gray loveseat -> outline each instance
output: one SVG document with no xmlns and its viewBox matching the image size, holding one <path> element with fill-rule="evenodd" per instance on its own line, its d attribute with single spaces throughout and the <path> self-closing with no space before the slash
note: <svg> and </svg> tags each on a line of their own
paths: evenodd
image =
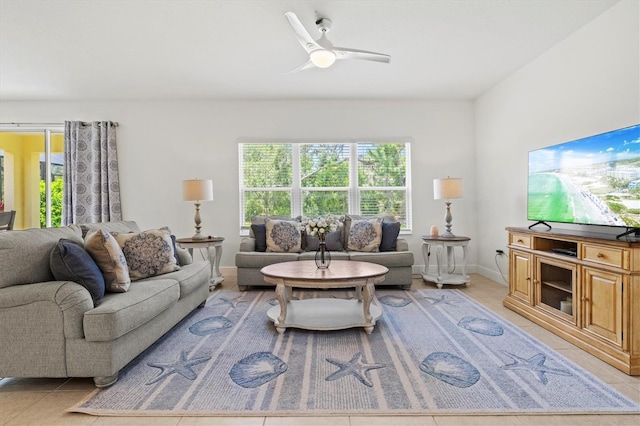
<svg viewBox="0 0 640 426">
<path fill-rule="evenodd" d="M 168 331 L 195 308 L 204 304 L 209 294 L 209 262 L 192 262 L 188 253 L 177 250 L 180 270 L 132 282 L 127 292 L 105 293 L 99 305 L 95 306 L 90 293 L 84 286 L 72 281 L 56 281 L 50 269 L 50 254 L 61 238 L 83 244 L 83 229 L 75 224 L 67 227 L 0 232 L 0 377 L 93 377 L 97 387 L 108 386 L 116 381 L 120 370 Z M 91 224 L 88 228 L 124 233 L 141 231 L 134 221 Z"/>
<path fill-rule="evenodd" d="M 365 219 L 371 219 L 360 216 L 351 215 L 343 218 L 343 226 L 338 234 L 336 244 L 340 249 L 331 251 L 331 260 L 349 260 L 369 262 L 386 266 L 389 270 L 381 284 L 387 286 L 399 286 L 404 289 L 409 289 L 412 284 L 412 266 L 414 262 L 413 253 L 408 250 L 408 244 L 406 240 L 395 237 L 393 243 L 388 245 L 389 251 L 367 251 L 349 250 L 348 237 L 352 220 Z M 304 242 L 306 237 L 303 232 L 301 249 L 287 252 L 256 251 L 260 244 L 256 236 L 256 230 L 270 219 L 286 219 L 281 217 L 257 216 L 252 219 L 252 225 L 250 235 L 241 240 L 240 248 L 235 257 L 235 262 L 237 269 L 237 281 L 240 289 L 245 290 L 250 286 L 272 286 L 265 282 L 260 270 L 264 267 L 273 263 L 303 260 L 314 260 L 316 252 L 314 248 L 305 248 Z M 393 216 L 380 216 L 381 221 L 386 224 L 397 223 Z M 285 218 L 291 221 L 300 221 L 300 218 Z"/>
</svg>

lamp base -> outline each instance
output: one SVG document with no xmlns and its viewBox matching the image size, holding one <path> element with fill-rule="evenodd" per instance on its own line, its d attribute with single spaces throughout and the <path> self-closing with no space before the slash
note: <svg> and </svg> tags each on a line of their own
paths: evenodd
<svg viewBox="0 0 640 426">
<path fill-rule="evenodd" d="M 193 240 L 203 240 L 208 238 L 204 235 L 198 232 L 199 233 L 194 234 L 191 238 Z"/>
<path fill-rule="evenodd" d="M 438 236 L 441 238 L 455 238 L 456 236 L 452 233 L 450 231 L 446 231 L 446 232 Z"/>
</svg>

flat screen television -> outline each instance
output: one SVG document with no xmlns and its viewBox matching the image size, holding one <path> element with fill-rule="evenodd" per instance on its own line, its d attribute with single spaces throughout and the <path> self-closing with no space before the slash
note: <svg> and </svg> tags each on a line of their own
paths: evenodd
<svg viewBox="0 0 640 426">
<path fill-rule="evenodd" d="M 632 233 L 640 234 L 640 124 L 632 126 L 556 145 L 528 152 L 528 177 L 527 219 L 535 222 L 531 227 L 541 223 L 551 227 L 547 222 L 551 222 L 609 226 L 628 228 L 620 236 Z"/>
</svg>

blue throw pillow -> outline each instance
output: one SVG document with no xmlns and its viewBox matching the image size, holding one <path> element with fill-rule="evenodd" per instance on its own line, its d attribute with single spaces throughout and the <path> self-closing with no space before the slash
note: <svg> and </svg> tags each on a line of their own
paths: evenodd
<svg viewBox="0 0 640 426">
<path fill-rule="evenodd" d="M 60 239 L 51 252 L 50 257 L 50 268 L 56 280 L 61 281 L 73 281 L 85 287 L 91 295 L 95 306 L 99 305 L 105 293 L 105 282 L 101 271 L 91 256 L 86 252 L 82 246 L 74 241 L 66 239 Z"/>
<path fill-rule="evenodd" d="M 255 252 L 266 252 L 267 247 L 266 238 L 266 224 L 255 224 L 250 226 L 255 238 Z"/>
<path fill-rule="evenodd" d="M 391 251 L 396 251 L 396 241 L 398 237 L 400 230 L 400 222 L 382 222 L 382 238 L 379 249 L 380 252 Z"/>
</svg>

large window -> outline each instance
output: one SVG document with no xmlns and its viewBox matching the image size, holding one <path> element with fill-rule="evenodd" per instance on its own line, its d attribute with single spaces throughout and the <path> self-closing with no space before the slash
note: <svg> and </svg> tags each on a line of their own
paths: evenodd
<svg viewBox="0 0 640 426">
<path fill-rule="evenodd" d="M 241 228 L 250 227 L 251 219 L 255 215 L 314 216 L 330 213 L 338 215 L 349 214 L 371 215 L 384 214 L 394 215 L 402 224 L 403 231 L 411 230 L 410 163 L 410 143 L 406 142 L 290 143 L 251 143 L 239 143 L 240 177 Z"/>
</svg>

